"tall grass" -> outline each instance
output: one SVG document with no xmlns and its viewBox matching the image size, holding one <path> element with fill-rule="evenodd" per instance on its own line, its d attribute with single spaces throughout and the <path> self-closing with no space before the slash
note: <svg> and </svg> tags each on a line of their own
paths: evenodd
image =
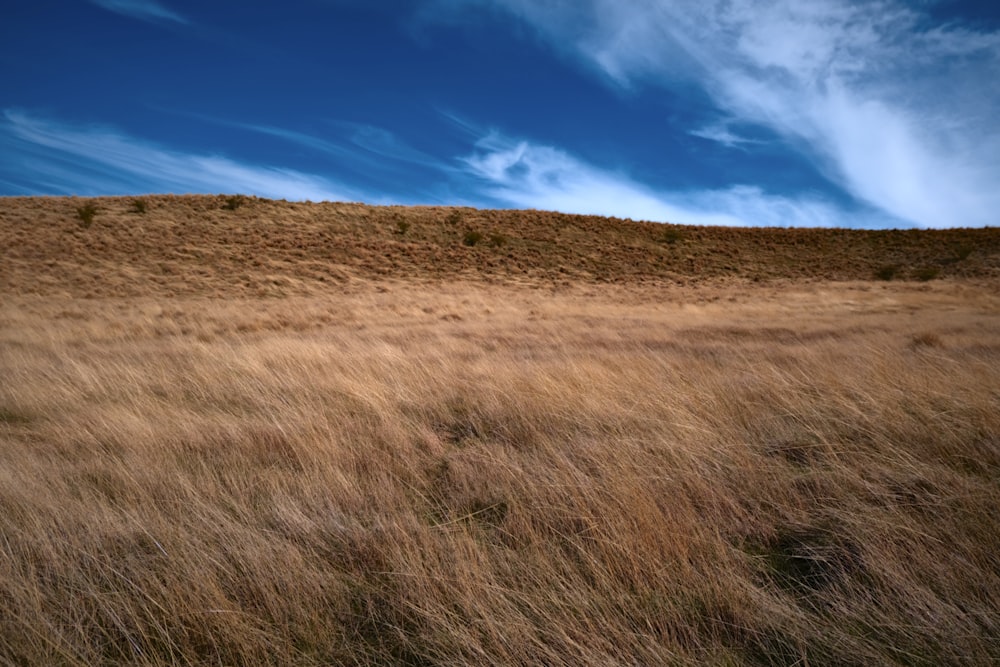
<svg viewBox="0 0 1000 667">
<path fill-rule="evenodd" d="M 997 305 L 986 289 L 936 287 L 932 289 L 850 286 L 777 291 L 701 293 L 702 302 L 671 303 L 657 290 L 572 289 L 568 294 L 456 285 L 260 301 L 9 299 L 0 308 L 0 660 L 4 664 L 412 664 L 988 664 L 1000 661 L 1000 352 Z M 934 336 L 936 345 L 913 345 L 917 336 Z"/>
</svg>

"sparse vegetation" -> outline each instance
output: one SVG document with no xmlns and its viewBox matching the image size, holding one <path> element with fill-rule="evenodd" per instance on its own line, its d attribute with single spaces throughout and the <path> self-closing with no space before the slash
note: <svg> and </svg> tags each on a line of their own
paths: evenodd
<svg viewBox="0 0 1000 667">
<path fill-rule="evenodd" d="M 131 207 L 132 212 L 141 215 L 147 213 L 147 202 L 143 199 L 133 199 Z"/>
<path fill-rule="evenodd" d="M 683 240 L 684 236 L 682 232 L 675 227 L 668 226 L 664 228 L 660 235 L 660 240 L 665 243 L 674 244 Z"/>
<path fill-rule="evenodd" d="M 395 223 L 395 232 L 399 235 L 405 235 L 411 227 L 411 223 L 409 221 L 402 219 L 398 219 Z"/>
<path fill-rule="evenodd" d="M 245 204 L 246 198 L 241 195 L 235 195 L 226 197 L 222 208 L 229 211 L 234 211 L 241 207 Z"/>
<path fill-rule="evenodd" d="M 490 233 L 488 240 L 488 245 L 492 248 L 499 248 L 503 246 L 507 243 L 507 237 L 502 234 L 494 233 Z"/>
<path fill-rule="evenodd" d="M 478 244 L 484 237 L 482 233 L 478 231 L 474 230 L 470 230 L 465 233 L 463 237 L 463 241 L 464 245 L 469 246 L 474 246 Z"/>
<path fill-rule="evenodd" d="M 899 271 L 899 267 L 894 264 L 884 264 L 877 269 L 875 273 L 876 277 L 880 280 L 887 281 L 892 281 Z"/>
<path fill-rule="evenodd" d="M 47 216 L 64 216 L 67 200 L 6 198 L 4 216 L 15 225 L 0 231 L 7 245 L 4 281 L 12 289 L 39 293 L 59 285 L 78 297 L 108 288 L 119 294 L 194 294 L 236 296 L 311 294 L 329 289 L 331 282 L 384 278 L 388 269 L 401 280 L 444 279 L 474 275 L 493 281 L 521 283 L 528 275 L 533 281 L 562 282 L 568 276 L 596 284 L 630 285 L 652 281 L 694 284 L 738 280 L 765 286 L 778 280 L 873 280 L 877 268 L 891 261 L 895 278 L 915 278 L 915 268 L 945 266 L 949 278 L 989 278 L 1000 275 L 1000 228 L 941 230 L 906 233 L 818 229 L 808 230 L 673 226 L 683 237 L 672 246 L 660 241 L 663 225 L 532 211 L 478 211 L 440 207 L 376 207 L 359 204 L 284 202 L 259 199 L 239 209 L 240 215 L 226 214 L 226 196 L 150 196 L 141 198 L 148 204 L 140 237 L 133 234 L 132 198 L 91 200 L 100 210 L 100 230 L 74 236 L 77 251 L 48 266 L 33 260 L 58 240 L 59 229 L 36 223 Z M 485 234 L 476 247 L 501 245 L 502 253 L 469 252 L 463 237 L 468 230 Z M 953 260 L 962 245 L 977 249 L 959 264 Z M 97 259 L 108 271 L 95 272 L 82 265 Z M 78 285 L 67 281 L 79 263 L 79 275 L 88 274 Z M 257 260 L 271 263 L 268 273 L 253 264 Z M 454 214 L 462 220 L 459 227 L 448 219 Z M 30 236 L 13 232 L 31 228 Z"/>
<path fill-rule="evenodd" d="M 922 267 L 916 271 L 915 276 L 918 280 L 926 282 L 937 278 L 940 274 L 940 269 L 936 267 Z"/>
<path fill-rule="evenodd" d="M 967 260 L 971 256 L 975 249 L 974 245 L 968 244 L 961 244 L 956 248 L 955 255 L 957 261 L 962 261 Z"/>
<path fill-rule="evenodd" d="M 924 332 L 919 334 L 914 334 L 911 338 L 911 343 L 913 347 L 930 347 L 939 348 L 944 346 L 943 342 L 939 335 L 931 332 Z"/>
<path fill-rule="evenodd" d="M 83 205 L 76 208 L 76 213 L 77 217 L 81 222 L 81 226 L 86 229 L 91 226 L 99 209 L 94 202 L 88 202 Z"/>
<path fill-rule="evenodd" d="M 152 197 L 139 234 L 125 200 L 99 200 L 102 221 L 88 234 L 66 235 L 66 200 L 5 198 L 0 237 L 0 664 L 286 665 L 659 664 L 998 664 L 1000 660 L 1000 522 L 1000 381 L 999 230 L 910 233 L 685 228 L 682 252 L 657 247 L 650 225 L 522 211 L 469 213 L 456 229 L 444 209 L 389 210 L 354 204 L 288 204 L 258 200 L 238 216 L 225 213 L 216 197 Z M 962 241 L 978 248 L 946 281 L 875 283 L 872 268 L 891 258 L 906 277 L 951 256 Z M 510 240 L 501 252 L 467 251 L 457 238 L 471 225 Z M 386 232 L 402 219 L 421 231 L 401 244 Z"/>
</svg>

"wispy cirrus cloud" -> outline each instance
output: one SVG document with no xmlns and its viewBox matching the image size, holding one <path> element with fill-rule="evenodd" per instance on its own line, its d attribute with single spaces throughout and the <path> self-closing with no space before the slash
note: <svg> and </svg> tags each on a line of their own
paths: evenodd
<svg viewBox="0 0 1000 667">
<path fill-rule="evenodd" d="M 91 0 L 95 5 L 112 12 L 138 19 L 153 22 L 166 21 L 184 24 L 189 23 L 186 18 L 162 5 L 154 0 Z"/>
<path fill-rule="evenodd" d="M 349 134 L 349 141 L 355 146 L 375 156 L 387 159 L 435 169 L 442 171 L 448 171 L 448 166 L 437 158 L 415 148 L 392 132 L 383 128 L 368 124 L 354 123 L 339 121 L 336 125 L 347 130 Z"/>
<path fill-rule="evenodd" d="M 764 192 L 759 187 L 740 185 L 718 190 L 672 191 L 656 191 L 621 173 L 600 168 L 557 148 L 511 139 L 492 132 L 477 142 L 475 151 L 462 160 L 483 194 L 506 205 L 574 213 L 614 216 L 665 222 L 708 225 L 829 227 L 850 225 L 862 227 L 899 226 L 902 222 L 873 211 L 845 211 L 832 203 L 816 197 L 791 198 Z"/>
<path fill-rule="evenodd" d="M 441 158 L 418 149 L 390 130 L 375 125 L 328 119 L 313 122 L 310 132 L 263 123 L 246 121 L 160 107 L 159 111 L 195 119 L 204 122 L 279 139 L 327 159 L 340 170 L 363 179 L 384 181 L 388 178 L 398 178 L 401 173 L 412 175 L 417 172 L 430 180 L 434 176 L 446 176 L 456 170 L 452 160 Z M 396 192 L 377 195 L 379 201 L 398 203 L 396 196 L 402 195 L 403 202 L 411 199 L 413 193 Z M 440 197 L 430 196 L 434 203 L 441 203 Z"/>
<path fill-rule="evenodd" d="M 710 96 L 723 116 L 776 133 L 814 162 L 817 169 L 846 193 L 894 217 L 927 227 L 996 225 L 1000 201 L 1000 88 L 989 83 L 1000 79 L 1000 33 L 955 24 L 932 25 L 920 6 L 895 0 L 726 0 L 587 0 L 577 3 L 524 0 L 437 0 L 456 7 L 497 6 L 525 20 L 557 48 L 619 87 L 698 85 Z M 747 147 L 709 128 L 702 136 Z"/>
<path fill-rule="evenodd" d="M 0 143 L 5 149 L 0 160 L 0 172 L 7 181 L 18 183 L 18 190 L 26 193 L 98 195 L 156 192 L 197 193 L 234 192 L 294 200 L 359 200 L 365 198 L 360 193 L 322 177 L 286 168 L 248 164 L 225 157 L 172 150 L 107 128 L 74 126 L 39 118 L 20 111 L 5 110 L 0 118 Z"/>
<path fill-rule="evenodd" d="M 748 138 L 733 132 L 729 124 L 722 122 L 714 122 L 689 131 L 690 135 L 720 144 L 728 148 L 746 149 L 746 146 L 763 143 L 761 140 Z"/>
</svg>

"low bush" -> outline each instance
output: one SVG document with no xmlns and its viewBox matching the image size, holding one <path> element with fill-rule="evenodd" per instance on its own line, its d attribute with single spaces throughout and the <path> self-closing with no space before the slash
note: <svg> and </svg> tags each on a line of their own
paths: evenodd
<svg viewBox="0 0 1000 667">
<path fill-rule="evenodd" d="M 875 272 L 876 277 L 880 280 L 891 281 L 896 275 L 898 271 L 898 266 L 891 264 L 887 264 L 879 267 Z"/>
<path fill-rule="evenodd" d="M 959 261 L 963 261 L 969 258 L 976 248 L 970 244 L 961 244 L 956 250 L 956 259 Z"/>
<path fill-rule="evenodd" d="M 684 239 L 683 233 L 678 229 L 671 227 L 666 227 L 660 235 L 660 241 L 669 244 L 674 244 Z"/>
<path fill-rule="evenodd" d="M 76 209 L 77 218 L 81 221 L 81 226 L 88 229 L 92 224 L 94 219 L 98 211 L 97 205 L 92 202 L 88 202 L 82 206 L 81 206 Z"/>
<path fill-rule="evenodd" d="M 225 210 L 233 211 L 244 205 L 246 199 L 241 195 L 234 195 L 226 198 L 222 208 Z"/>
</svg>

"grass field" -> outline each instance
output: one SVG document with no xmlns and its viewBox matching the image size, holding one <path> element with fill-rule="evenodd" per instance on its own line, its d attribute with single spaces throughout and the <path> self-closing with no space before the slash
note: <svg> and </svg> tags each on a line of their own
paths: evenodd
<svg viewBox="0 0 1000 667">
<path fill-rule="evenodd" d="M 248 201 L 228 210 L 223 198 L 150 198 L 147 213 L 129 213 L 130 200 L 102 200 L 90 226 L 73 215 L 80 201 L 0 200 L 0 664 L 298 665 L 995 664 L 1000 661 L 1000 287 L 996 230 L 891 233 L 663 228 L 613 220 L 584 234 L 581 220 L 567 216 L 563 241 L 544 236 L 543 214 L 434 211 Z M 655 269 L 674 251 L 687 253 L 704 267 Z M 470 247 L 461 229 L 492 215 L 497 221 Z M 714 268 L 722 249 L 734 253 L 725 272 Z M 893 281 L 872 274 L 892 262 Z M 928 266 L 940 269 L 932 280 L 915 274 Z M 315 237 L 338 218 L 344 229 Z"/>
</svg>

